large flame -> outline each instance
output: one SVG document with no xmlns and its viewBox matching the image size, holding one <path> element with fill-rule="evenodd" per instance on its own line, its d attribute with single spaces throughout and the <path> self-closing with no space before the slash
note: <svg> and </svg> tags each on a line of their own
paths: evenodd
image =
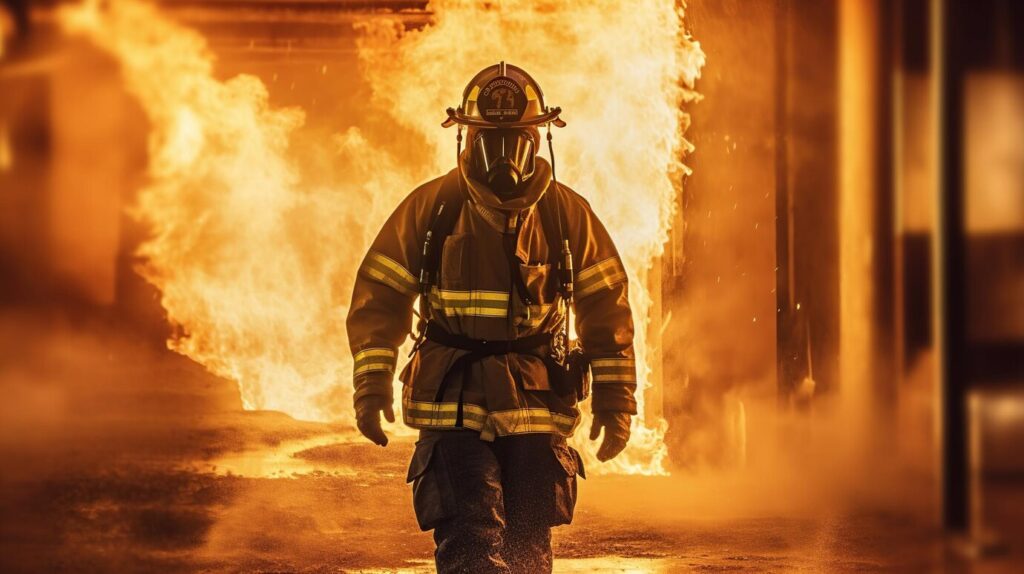
<svg viewBox="0 0 1024 574">
<path fill-rule="evenodd" d="M 152 237 L 140 248 L 143 275 L 160 289 L 167 317 L 180 330 L 169 345 L 217 374 L 237 381 L 246 408 L 280 410 L 302 419 L 320 420 L 344 418 L 349 410 L 351 365 L 344 333 L 346 286 L 354 281 L 361 245 L 385 212 L 380 205 L 414 182 L 380 156 L 372 173 L 360 153 L 366 146 L 358 129 L 316 142 L 300 133 L 305 114 L 299 109 L 271 109 L 265 85 L 257 77 L 242 75 L 223 82 L 214 76 L 212 55 L 200 34 L 171 22 L 149 4 L 126 0 L 103 4 L 91 1 L 61 14 L 66 28 L 85 34 L 120 62 L 127 88 L 140 102 L 151 124 L 149 183 L 139 194 L 135 214 L 152 227 Z M 324 164 L 336 166 L 337 172 L 311 167 Z"/>
<path fill-rule="evenodd" d="M 560 105 L 570 126 L 555 134 L 559 177 L 587 197 L 609 228 L 630 273 L 642 381 L 648 376 L 646 333 L 651 303 L 646 274 L 666 239 L 687 146 L 682 134 L 688 119 L 682 108 L 703 63 L 703 54 L 682 30 L 682 12 L 674 0 L 529 2 L 524 0 L 487 3 L 454 0 L 431 2 L 435 23 L 410 33 L 397 21 L 360 25 L 362 74 L 374 91 L 370 106 L 430 144 L 418 153 L 379 143 L 357 128 L 329 139 L 304 135 L 302 109 L 272 109 L 264 83 L 249 75 L 221 81 L 213 74 L 213 59 L 201 35 L 163 18 L 156 8 L 131 0 L 120 0 L 102 5 L 92 2 L 62 14 L 66 27 L 87 35 L 121 62 L 128 90 L 138 98 L 151 122 L 150 183 L 140 194 L 136 214 L 153 227 L 153 237 L 141 249 L 144 275 L 160 289 L 169 320 L 181 329 L 170 345 L 216 373 L 237 381 L 247 408 L 277 409 L 303 419 L 337 419 L 349 411 L 351 365 L 342 331 L 348 293 L 363 251 L 389 211 L 419 179 L 445 172 L 454 162 L 454 135 L 438 128 L 443 109 L 458 102 L 464 84 L 479 69 L 503 59 L 524 67 L 542 84 L 550 104 Z M 664 421 L 640 417 L 634 427 L 634 440 L 612 471 L 662 473 Z"/>
</svg>

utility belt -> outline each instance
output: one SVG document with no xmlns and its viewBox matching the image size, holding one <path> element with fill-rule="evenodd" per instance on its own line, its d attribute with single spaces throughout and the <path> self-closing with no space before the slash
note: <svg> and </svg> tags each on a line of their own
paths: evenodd
<svg viewBox="0 0 1024 574">
<path fill-rule="evenodd" d="M 542 333 L 509 340 L 495 340 L 475 339 L 459 334 L 450 333 L 433 321 L 426 325 L 425 339 L 445 346 L 470 352 L 467 356 L 473 356 L 480 359 L 485 357 L 512 353 L 529 354 L 538 351 L 543 352 L 544 347 L 550 345 L 552 338 L 551 333 Z"/>
<path fill-rule="evenodd" d="M 548 351 L 553 341 L 553 333 L 540 333 L 510 340 L 495 340 L 475 339 L 464 335 L 451 333 L 433 322 L 428 322 L 423 335 L 426 340 L 451 348 L 468 351 L 452 364 L 443 376 L 435 397 L 435 402 L 443 402 L 450 374 L 461 370 L 462 377 L 459 395 L 456 426 L 462 426 L 463 392 L 469 381 L 469 365 L 488 357 L 513 353 L 534 355 L 543 360 L 546 366 L 550 387 L 555 394 L 574 403 L 585 399 L 590 392 L 589 362 L 580 348 L 576 347 L 569 355 L 568 365 L 561 365 L 553 359 Z"/>
</svg>

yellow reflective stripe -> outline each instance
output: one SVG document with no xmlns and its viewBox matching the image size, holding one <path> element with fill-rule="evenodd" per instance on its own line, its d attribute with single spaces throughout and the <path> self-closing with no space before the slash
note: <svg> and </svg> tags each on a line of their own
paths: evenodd
<svg viewBox="0 0 1024 574">
<path fill-rule="evenodd" d="M 393 374 L 395 369 L 394 364 L 388 363 L 373 363 L 354 368 L 354 375 L 360 375 L 369 372 L 388 372 Z"/>
<path fill-rule="evenodd" d="M 593 379 L 593 383 L 597 384 L 604 383 L 615 383 L 619 382 L 636 383 L 636 376 L 633 374 L 621 374 L 619 375 L 594 375 Z"/>
<path fill-rule="evenodd" d="M 395 290 L 404 295 L 410 296 L 415 294 L 415 292 L 410 292 L 405 285 L 395 280 L 388 275 L 376 269 L 364 267 L 360 271 L 366 276 Z"/>
<path fill-rule="evenodd" d="M 357 375 L 368 372 L 379 371 L 386 371 L 394 374 L 397 357 L 397 350 L 390 348 L 368 348 L 359 351 L 354 356 L 354 374 Z"/>
<path fill-rule="evenodd" d="M 447 316 L 474 316 L 503 318 L 507 316 L 509 299 L 509 294 L 504 292 L 488 291 L 468 291 L 440 290 L 435 288 L 431 294 L 431 306 Z"/>
<path fill-rule="evenodd" d="M 636 382 L 635 361 L 631 358 L 601 358 L 592 360 L 590 365 L 594 383 Z"/>
<path fill-rule="evenodd" d="M 575 289 L 577 298 L 583 298 L 598 291 L 602 288 L 608 288 L 626 281 L 626 273 L 618 257 L 613 257 L 604 260 L 581 271 L 577 276 L 575 282 Z"/>
<path fill-rule="evenodd" d="M 374 357 L 388 357 L 393 358 L 397 357 L 397 351 L 392 348 L 381 348 L 368 348 L 358 351 L 354 356 L 354 358 L 357 363 L 362 359 Z"/>
<path fill-rule="evenodd" d="M 635 367 L 635 360 L 631 358 L 596 358 L 591 361 L 591 367 L 606 368 L 627 367 L 631 369 Z"/>
<path fill-rule="evenodd" d="M 504 435 L 540 432 L 556 432 L 562 434 L 569 434 L 573 432 L 579 417 L 564 415 L 541 408 L 529 408 L 495 412 L 490 414 L 490 418 L 493 423 L 496 434 L 500 436 Z"/>
<path fill-rule="evenodd" d="M 533 101 L 538 99 L 536 93 L 533 88 L 530 84 L 526 84 L 524 89 L 526 97 L 528 101 Z"/>
<path fill-rule="evenodd" d="M 407 424 L 425 426 L 441 426 L 450 427 L 455 425 L 457 421 L 457 414 L 458 404 L 453 402 L 440 403 L 403 400 L 403 419 Z M 487 418 L 488 413 L 484 408 L 473 404 L 465 403 L 463 407 L 463 425 L 474 430 L 480 430 Z"/>
<path fill-rule="evenodd" d="M 506 292 L 478 290 L 467 291 L 443 290 L 435 288 L 435 292 L 445 301 L 468 301 L 472 300 L 489 301 L 494 301 L 507 303 L 510 294 Z"/>
<path fill-rule="evenodd" d="M 473 86 L 472 90 L 467 98 L 467 101 L 472 102 L 476 102 L 480 91 L 480 86 Z"/>
<path fill-rule="evenodd" d="M 579 417 L 552 412 L 543 408 L 528 408 L 489 412 L 481 406 L 465 403 L 463 407 L 463 427 L 480 431 L 488 427 L 488 434 L 503 435 L 545 432 L 562 434 L 567 436 L 573 433 L 579 421 Z M 451 402 L 434 403 L 403 399 L 403 421 L 411 426 L 426 427 L 454 427 L 457 421 L 457 403 Z"/>
<path fill-rule="evenodd" d="M 479 307 L 467 307 L 458 309 L 446 308 L 443 313 L 447 316 L 472 316 L 498 318 L 504 318 L 507 316 L 507 312 L 503 310 L 497 310 L 489 308 Z"/>
<path fill-rule="evenodd" d="M 416 401 L 405 399 L 403 402 L 405 410 L 411 410 L 445 413 L 456 413 L 458 405 L 454 402 L 444 402 Z M 463 408 L 464 412 L 474 412 L 483 415 L 487 415 L 487 410 L 483 407 L 470 403 L 464 403 Z"/>
<path fill-rule="evenodd" d="M 437 418 L 427 418 L 419 417 L 406 413 L 403 417 L 403 422 L 407 425 L 415 428 L 420 427 L 455 427 L 457 420 L 456 414 L 451 414 L 447 419 Z M 470 418 L 466 418 L 464 414 L 463 424 L 463 428 L 467 428 L 472 430 L 481 431 L 484 425 L 483 422 Z"/>
<path fill-rule="evenodd" d="M 407 296 L 416 296 L 418 283 L 412 273 L 392 259 L 378 252 L 370 250 L 360 271 L 368 277 L 384 284 Z"/>
<path fill-rule="evenodd" d="M 585 282 L 589 279 L 610 269 L 617 268 L 621 269 L 621 265 L 619 262 L 617 257 L 612 257 L 601 261 L 577 273 L 576 282 Z"/>
</svg>

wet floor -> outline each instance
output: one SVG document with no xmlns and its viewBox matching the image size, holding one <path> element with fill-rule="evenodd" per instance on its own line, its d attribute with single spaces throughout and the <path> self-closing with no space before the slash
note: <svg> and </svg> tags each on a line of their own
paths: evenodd
<svg viewBox="0 0 1024 574">
<path fill-rule="evenodd" d="M 213 378 L 190 362 L 151 345 L 108 335 L 104 326 L 25 334 L 23 329 L 0 328 L 0 340 L 19 360 L 6 360 L 2 372 L 3 471 L 0 482 L 0 572 L 431 572 L 432 539 L 416 527 L 404 474 L 413 438 L 399 436 L 385 450 L 361 441 L 346 426 L 299 422 L 277 412 L 242 412 L 232 384 Z M 852 498 L 841 505 L 823 504 L 802 492 L 781 490 L 747 475 L 677 472 L 671 477 L 611 477 L 595 474 L 581 485 L 575 524 L 555 530 L 556 571 L 566 573 L 652 573 L 726 571 L 763 572 L 932 572 L 937 571 L 1012 572 L 1020 561 L 1015 544 L 1004 554 L 978 563 L 950 558 L 946 541 L 930 524 L 926 506 L 912 500 L 895 505 L 892 498 Z"/>
</svg>

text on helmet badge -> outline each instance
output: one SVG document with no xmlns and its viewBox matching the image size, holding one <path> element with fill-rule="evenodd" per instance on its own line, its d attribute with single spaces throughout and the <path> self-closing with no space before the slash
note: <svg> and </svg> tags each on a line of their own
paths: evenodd
<svg viewBox="0 0 1024 574">
<path fill-rule="evenodd" d="M 491 80 L 482 88 L 477 103 L 481 116 L 485 119 L 492 122 L 507 122 L 518 121 L 524 115 L 527 105 L 527 99 L 521 86 L 514 80 L 506 76 L 499 76 Z"/>
</svg>

